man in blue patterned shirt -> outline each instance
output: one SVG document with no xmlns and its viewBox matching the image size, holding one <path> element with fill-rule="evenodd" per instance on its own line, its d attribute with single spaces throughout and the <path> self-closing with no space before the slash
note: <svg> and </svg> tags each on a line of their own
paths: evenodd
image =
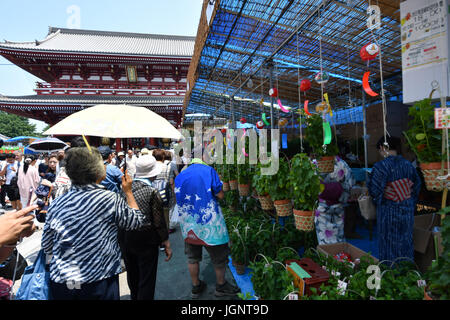
<svg viewBox="0 0 450 320">
<path fill-rule="evenodd" d="M 238 288 L 234 287 L 225 280 L 225 269 L 228 262 L 229 248 L 228 244 L 229 240 L 228 233 L 218 200 L 224 198 L 224 193 L 222 189 L 222 183 L 216 171 L 201 160 L 194 158 L 189 166 L 175 178 L 175 193 L 177 201 L 180 227 L 185 243 L 185 252 L 188 258 L 188 265 L 193 287 L 191 293 L 192 298 L 197 299 L 206 286 L 205 282 L 199 279 L 199 263 L 202 259 L 202 248 L 205 247 L 211 258 L 216 275 L 216 296 L 235 295 L 239 292 Z"/>
</svg>

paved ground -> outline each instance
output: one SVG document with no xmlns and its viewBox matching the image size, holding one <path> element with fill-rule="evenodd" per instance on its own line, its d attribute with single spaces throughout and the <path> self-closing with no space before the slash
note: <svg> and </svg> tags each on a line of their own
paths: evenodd
<svg viewBox="0 0 450 320">
<path fill-rule="evenodd" d="M 158 265 L 158 269 L 155 296 L 155 300 L 190 300 L 191 282 L 187 266 L 187 259 L 184 253 L 184 244 L 179 227 L 176 231 L 170 235 L 170 239 L 173 252 L 173 258 L 168 262 L 164 261 L 165 255 L 163 251 L 160 251 Z M 215 287 L 215 274 L 208 253 L 203 249 L 203 260 L 200 265 L 200 278 L 207 283 L 207 289 L 199 298 L 199 300 L 240 299 L 236 297 L 216 298 L 214 295 Z M 40 248 L 42 229 L 34 233 L 31 237 L 24 239 L 22 243 L 17 246 L 18 250 L 25 258 L 30 266 L 34 261 Z M 126 278 L 126 272 L 122 272 L 119 277 L 120 290 L 121 300 L 130 300 L 130 294 Z M 233 276 L 227 267 L 226 278 L 230 283 L 236 284 Z M 14 284 L 13 292 L 16 292 L 20 285 L 20 280 Z"/>
</svg>

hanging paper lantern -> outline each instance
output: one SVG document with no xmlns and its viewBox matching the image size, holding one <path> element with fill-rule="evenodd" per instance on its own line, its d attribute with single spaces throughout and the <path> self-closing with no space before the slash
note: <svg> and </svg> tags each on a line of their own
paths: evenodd
<svg viewBox="0 0 450 320">
<path fill-rule="evenodd" d="M 222 128 L 224 129 L 221 129 L 222 134 L 226 134 L 227 131 L 226 128 Z"/>
<path fill-rule="evenodd" d="M 249 88 L 253 88 L 253 83 L 252 79 L 249 79 L 247 83 L 247 87 Z"/>
<path fill-rule="evenodd" d="M 278 95 L 278 90 L 275 88 L 273 88 L 269 90 L 269 95 L 272 97 L 277 97 Z"/>
<path fill-rule="evenodd" d="M 246 123 L 246 118 L 244 117 L 243 116 L 240 120 L 241 123 L 244 124 Z"/>
<path fill-rule="evenodd" d="M 363 61 L 367 61 L 372 60 L 376 58 L 379 52 L 379 46 L 373 43 L 370 43 L 361 48 L 360 52 L 360 56 Z"/>
<path fill-rule="evenodd" d="M 301 92 L 305 92 L 309 90 L 311 87 L 311 81 L 308 79 L 303 79 L 302 81 L 301 79 L 300 86 L 300 90 Z"/>
<path fill-rule="evenodd" d="M 315 77 L 315 81 L 319 84 L 325 83 L 328 82 L 329 78 L 329 74 L 326 72 L 318 72 Z"/>
<path fill-rule="evenodd" d="M 281 118 L 279 121 L 279 127 L 283 127 L 287 125 L 286 124 L 288 123 L 288 120 L 285 118 Z"/>
<path fill-rule="evenodd" d="M 264 126 L 264 122 L 260 120 L 260 122 L 259 120 L 256 124 L 256 126 L 258 129 L 262 129 Z"/>
</svg>

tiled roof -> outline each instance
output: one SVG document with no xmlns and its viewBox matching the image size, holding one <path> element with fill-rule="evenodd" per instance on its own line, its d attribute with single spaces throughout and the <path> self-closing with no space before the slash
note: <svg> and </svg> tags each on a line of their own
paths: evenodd
<svg viewBox="0 0 450 320">
<path fill-rule="evenodd" d="M 74 104 L 84 105 L 107 104 L 119 104 L 142 105 L 172 105 L 183 104 L 183 97 L 172 97 L 164 96 L 160 97 L 150 96 L 144 96 L 140 97 L 132 96 L 100 96 L 94 95 L 90 96 L 82 95 L 38 95 L 16 96 L 6 96 L 0 95 L 0 105 L 17 104 L 38 104 L 47 105 L 58 104 L 56 105 L 67 104 L 69 105 Z"/>
<path fill-rule="evenodd" d="M 158 56 L 164 56 L 191 57 L 194 49 L 195 37 L 185 36 L 162 35 L 105 31 L 70 29 L 50 27 L 48 35 L 44 40 L 29 42 L 17 42 L 5 41 L 0 43 L 0 48 L 37 51 L 84 53 L 122 54 L 127 55 Z"/>
</svg>

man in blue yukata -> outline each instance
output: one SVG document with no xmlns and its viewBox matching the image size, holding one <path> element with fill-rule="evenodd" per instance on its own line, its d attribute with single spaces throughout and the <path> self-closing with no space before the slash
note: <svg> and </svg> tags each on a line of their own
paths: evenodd
<svg viewBox="0 0 450 320">
<path fill-rule="evenodd" d="M 193 287 L 191 293 L 192 299 L 197 299 L 206 287 L 206 283 L 199 279 L 199 263 L 202 259 L 202 251 L 203 247 L 208 251 L 216 273 L 216 285 L 215 296 L 235 296 L 240 290 L 226 281 L 225 276 L 226 267 L 230 250 L 228 245 L 229 239 L 228 233 L 222 212 L 217 200 L 224 198 L 224 193 L 222 189 L 222 183 L 216 171 L 200 159 L 192 157 L 193 158 L 188 167 L 181 172 L 175 179 L 175 193 L 178 207 L 179 221 L 182 234 L 185 241 L 185 253 L 188 259 L 188 267 Z"/>
</svg>

